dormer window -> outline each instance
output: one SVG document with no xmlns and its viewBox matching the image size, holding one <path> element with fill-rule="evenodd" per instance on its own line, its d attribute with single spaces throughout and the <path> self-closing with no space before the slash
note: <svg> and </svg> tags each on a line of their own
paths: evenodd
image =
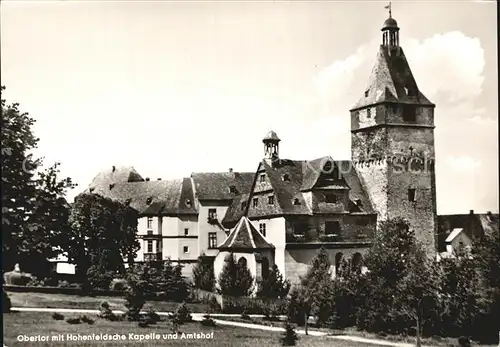
<svg viewBox="0 0 500 347">
<path fill-rule="evenodd" d="M 365 92 L 365 97 L 368 97 L 369 93 L 370 90 L 368 88 Z"/>
<path fill-rule="evenodd" d="M 115 185 L 114 183 L 110 184 L 109 185 L 109 190 L 113 189 Z"/>
<path fill-rule="evenodd" d="M 327 173 L 330 173 L 332 170 L 332 163 L 329 161 L 325 163 L 323 167 L 323 171 Z"/>
<path fill-rule="evenodd" d="M 148 205 L 151 204 L 152 200 L 152 197 L 148 197 L 150 198 L 147 198 L 146 202 Z"/>
<path fill-rule="evenodd" d="M 236 192 L 236 187 L 233 185 L 232 184 L 229 188 L 230 193 L 235 194 Z"/>
<path fill-rule="evenodd" d="M 96 187 L 93 187 L 89 188 L 90 193 L 94 192 L 95 188 Z"/>
<path fill-rule="evenodd" d="M 289 174 L 285 173 L 284 175 L 283 173 L 282 179 L 283 181 L 288 182 L 290 181 L 290 177 Z"/>
<path fill-rule="evenodd" d="M 241 210 L 244 210 L 246 207 L 246 202 L 242 202 L 241 205 Z"/>
<path fill-rule="evenodd" d="M 186 199 L 185 202 L 186 207 L 191 207 L 192 205 L 191 200 L 190 199 Z"/>
<path fill-rule="evenodd" d="M 130 205 L 131 201 L 130 197 L 129 199 L 126 199 L 125 204 L 126 205 Z"/>
<path fill-rule="evenodd" d="M 300 200 L 297 198 L 296 197 L 293 201 L 293 205 L 300 205 Z"/>
<path fill-rule="evenodd" d="M 328 193 L 324 195 L 325 201 L 327 203 L 337 203 L 338 199 L 337 195 L 330 193 Z"/>
</svg>

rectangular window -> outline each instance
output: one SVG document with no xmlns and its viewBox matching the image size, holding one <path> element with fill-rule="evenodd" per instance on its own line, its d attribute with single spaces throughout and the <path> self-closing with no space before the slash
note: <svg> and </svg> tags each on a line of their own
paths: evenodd
<svg viewBox="0 0 500 347">
<path fill-rule="evenodd" d="M 337 203 L 338 199 L 337 195 L 336 195 L 332 193 L 327 193 L 329 194 L 325 194 L 325 202 L 328 203 Z"/>
<path fill-rule="evenodd" d="M 268 196 L 268 204 L 270 205 L 274 205 L 274 196 L 272 195 L 270 196 Z"/>
<path fill-rule="evenodd" d="M 189 230 L 190 229 L 186 228 L 184 230 L 184 236 L 188 236 L 189 232 Z"/>
<path fill-rule="evenodd" d="M 253 198 L 253 207 L 257 207 L 258 205 L 258 198 Z"/>
<path fill-rule="evenodd" d="M 186 254 L 189 253 L 189 247 L 188 246 L 184 246 L 183 248 L 183 252 Z"/>
<path fill-rule="evenodd" d="M 162 251 L 162 245 L 160 240 L 159 239 L 156 243 L 156 253 L 161 253 Z"/>
<path fill-rule="evenodd" d="M 217 210 L 214 208 L 212 208 L 208 210 L 208 218 L 212 220 L 217 219 Z"/>
<path fill-rule="evenodd" d="M 153 218 L 151 217 L 147 217 L 147 229 L 152 229 L 153 227 Z"/>
<path fill-rule="evenodd" d="M 265 174 L 261 174 L 259 177 L 260 181 L 261 182 L 265 182 Z"/>
<path fill-rule="evenodd" d="M 147 235 L 152 235 L 153 234 L 153 230 L 147 230 Z"/>
<path fill-rule="evenodd" d="M 325 234 L 329 235 L 330 234 L 340 234 L 340 223 L 337 221 L 329 221 L 325 222 Z"/>
<path fill-rule="evenodd" d="M 412 188 L 408 189 L 408 200 L 411 202 L 415 202 L 416 200 L 416 189 Z"/>
<path fill-rule="evenodd" d="M 416 120 L 416 107 L 413 105 L 405 105 L 403 109 L 403 119 L 404 121 L 413 122 Z"/>
<path fill-rule="evenodd" d="M 151 240 L 147 240 L 147 253 L 152 253 L 153 251 L 153 241 Z"/>
<path fill-rule="evenodd" d="M 264 223 L 260 223 L 259 226 L 259 230 L 261 234 L 265 237 L 266 237 L 266 224 Z"/>
<path fill-rule="evenodd" d="M 371 109 L 367 109 L 367 118 L 371 118 Z"/>
<path fill-rule="evenodd" d="M 208 247 L 209 249 L 213 249 L 217 248 L 217 233 L 215 232 L 209 232 L 208 237 L 209 244 Z"/>
</svg>

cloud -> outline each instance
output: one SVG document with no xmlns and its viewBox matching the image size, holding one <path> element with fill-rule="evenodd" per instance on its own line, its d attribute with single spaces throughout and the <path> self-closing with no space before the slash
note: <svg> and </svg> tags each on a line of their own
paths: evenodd
<svg viewBox="0 0 500 347">
<path fill-rule="evenodd" d="M 493 209 L 498 210 L 498 206 L 486 206 L 485 201 L 497 201 L 498 182 L 491 178 L 498 175 L 498 150 L 495 144 L 498 138 L 497 128 L 498 120 L 488 115 L 484 105 L 478 105 L 478 99 L 483 90 L 485 60 L 484 51 L 478 38 L 470 37 L 459 31 L 453 31 L 422 39 L 407 38 L 402 41 L 402 46 L 420 90 L 432 101 L 436 104 L 435 115 L 435 135 L 438 200 L 438 212 L 445 213 L 466 211 L 472 207 L 478 210 Z M 312 126 L 316 131 L 313 143 L 323 143 L 330 154 L 339 154 L 344 157 L 349 157 L 347 150 L 339 152 L 339 148 L 350 148 L 349 133 L 349 109 L 361 96 L 366 87 L 377 52 L 379 42 L 378 38 L 360 47 L 356 52 L 343 59 L 336 60 L 319 71 L 315 77 L 313 85 L 316 92 L 316 106 L 320 111 L 311 120 Z M 462 186 L 461 199 L 457 202 L 455 197 L 457 185 Z M 333 133 L 332 124 L 341 129 L 337 138 Z M 473 173 L 474 181 L 469 178 L 464 180 L 464 173 Z"/>
</svg>

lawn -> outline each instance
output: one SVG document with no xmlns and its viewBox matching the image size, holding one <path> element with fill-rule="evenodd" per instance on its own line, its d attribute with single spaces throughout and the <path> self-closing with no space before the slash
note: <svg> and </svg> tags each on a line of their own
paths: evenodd
<svg viewBox="0 0 500 347">
<path fill-rule="evenodd" d="M 409 343 L 415 343 L 415 337 L 394 335 L 386 335 L 382 336 L 377 334 L 360 331 L 354 328 L 350 328 L 342 330 L 336 330 L 321 328 L 317 328 L 310 326 L 309 330 L 317 330 L 326 332 L 332 335 L 345 335 L 356 336 L 370 339 Z M 259 324 L 269 326 L 282 326 L 282 322 L 266 320 L 262 318 L 254 318 L 246 319 L 239 316 L 233 317 L 225 317 L 222 319 L 229 321 L 242 322 L 254 324 Z M 457 345 L 457 338 L 450 338 L 435 337 L 431 338 L 422 338 L 422 344 L 429 346 L 450 346 Z M 484 347 L 497 347 L 497 345 L 484 345 L 476 344 L 473 346 Z M 298 328 L 303 330 L 303 327 Z"/>
<path fill-rule="evenodd" d="M 64 321 L 53 320 L 51 313 L 27 312 L 15 312 L 3 315 L 4 321 L 4 342 L 6 346 L 28 346 L 32 345 L 41 346 L 97 346 L 101 345 L 110 346 L 132 346 L 136 345 L 147 346 L 189 346 L 193 347 L 202 346 L 224 347 L 243 346 L 253 347 L 258 346 L 281 346 L 280 339 L 282 333 L 225 326 L 209 327 L 204 327 L 199 323 L 191 323 L 181 326 L 180 331 L 186 333 L 202 333 L 208 335 L 213 332 L 213 338 L 203 339 L 195 339 L 191 338 L 181 339 L 181 334 L 177 334 L 178 339 L 163 339 L 163 334 L 171 334 L 171 326 L 169 321 L 161 321 L 155 326 L 140 329 L 135 322 L 112 322 L 99 319 L 94 315 L 88 315 L 96 320 L 93 325 L 84 324 L 72 325 Z M 61 335 L 66 337 L 69 333 L 72 337 L 78 334 L 81 336 L 95 334 L 124 334 L 126 339 L 118 342 L 84 341 L 79 342 L 71 341 L 63 341 L 53 342 L 51 338 Z M 322 337 L 300 336 L 297 346 L 312 347 L 325 347 L 333 345 L 339 347 L 351 347 L 360 346 L 359 343 L 336 341 Z M 140 341 L 129 338 L 129 333 L 136 334 L 159 334 L 160 339 L 156 340 Z M 41 342 L 18 342 L 16 338 L 20 335 L 31 337 L 46 336 L 49 341 Z M 65 318 L 78 316 L 75 314 L 65 315 Z"/>
<path fill-rule="evenodd" d="M 120 297 L 114 297 L 98 296 L 94 297 L 74 295 L 58 294 L 32 293 L 28 292 L 8 292 L 13 307 L 53 308 L 84 309 L 98 309 L 99 305 L 103 300 L 109 303 L 112 310 L 125 310 L 125 299 Z M 150 306 L 159 312 L 167 312 L 175 310 L 178 303 L 173 302 L 155 301 L 148 301 L 146 306 Z M 208 305 L 199 303 L 188 303 L 187 305 L 194 313 L 203 313 L 208 311 Z"/>
</svg>

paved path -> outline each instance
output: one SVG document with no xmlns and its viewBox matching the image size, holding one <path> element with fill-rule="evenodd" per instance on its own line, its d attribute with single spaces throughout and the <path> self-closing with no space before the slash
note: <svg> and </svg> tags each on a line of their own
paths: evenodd
<svg viewBox="0 0 500 347">
<path fill-rule="evenodd" d="M 332 339 L 341 340 L 366 344 L 371 344 L 379 346 L 404 347 L 414 347 L 415 344 L 392 342 L 384 340 L 374 339 L 369 339 L 361 337 L 345 335 L 329 335 L 324 332 L 312 330 L 308 330 L 308 335 L 313 336 L 326 336 Z M 75 309 L 53 308 L 36 308 L 14 307 L 13 306 L 12 311 L 27 312 L 47 312 L 51 313 L 55 312 L 64 313 L 99 313 L 99 310 L 91 309 Z M 270 326 L 248 323 L 223 320 L 213 318 L 216 323 L 220 325 L 235 326 L 251 329 L 255 329 L 268 331 L 283 332 L 285 329 L 281 327 Z M 192 313 L 192 317 L 194 321 L 201 321 L 206 314 L 207 313 Z M 239 314 L 214 314 L 210 314 L 211 317 L 239 317 Z M 171 314 L 171 312 L 156 312 L 160 315 L 165 316 Z M 302 330 L 296 330 L 297 334 L 304 335 L 306 331 Z M 248 315 L 251 317 L 256 318 L 261 318 L 265 316 L 261 315 Z M 118 310 L 113 310 L 114 313 L 124 313 L 124 311 Z"/>
</svg>

